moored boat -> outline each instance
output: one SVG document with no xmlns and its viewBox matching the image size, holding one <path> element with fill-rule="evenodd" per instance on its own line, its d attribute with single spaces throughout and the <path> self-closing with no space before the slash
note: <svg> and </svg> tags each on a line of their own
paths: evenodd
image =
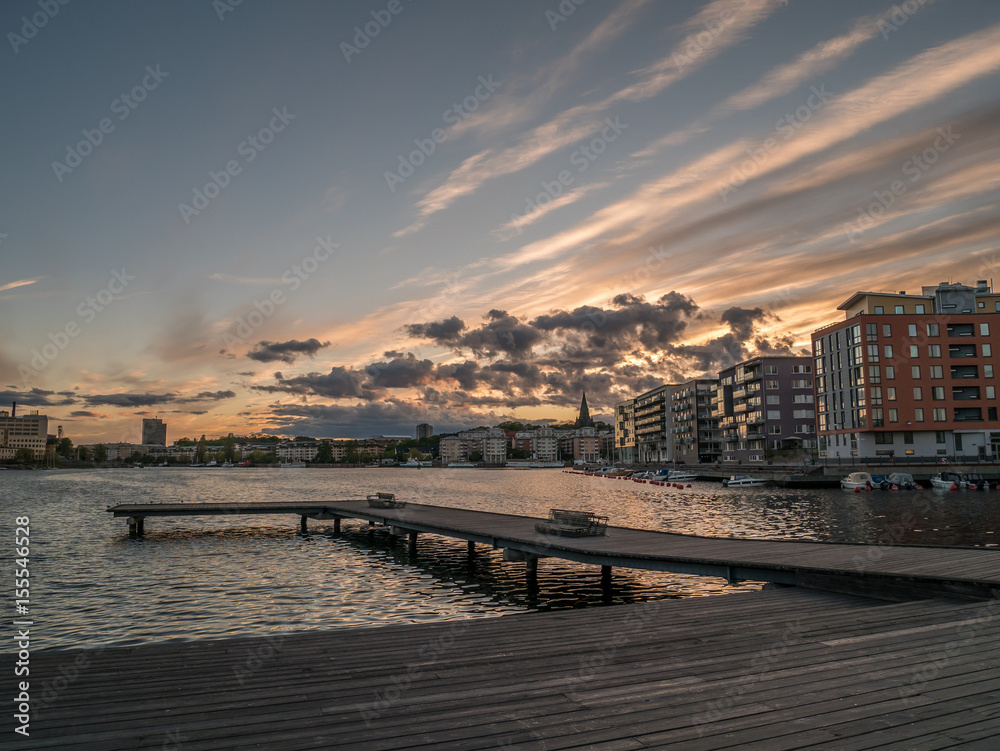
<svg viewBox="0 0 1000 751">
<path fill-rule="evenodd" d="M 722 487 L 753 487 L 765 485 L 769 480 L 761 478 L 754 478 L 744 474 L 733 475 L 728 479 L 722 479 Z"/>
<path fill-rule="evenodd" d="M 962 478 L 959 474 L 952 472 L 942 472 L 938 475 L 931 477 L 930 482 L 932 488 L 937 489 L 949 490 L 953 485 L 959 489 L 964 489 L 968 486 L 968 482 Z"/>
<path fill-rule="evenodd" d="M 872 476 L 867 472 L 852 472 L 846 477 L 841 479 L 841 489 L 870 488 L 874 486 Z"/>
</svg>

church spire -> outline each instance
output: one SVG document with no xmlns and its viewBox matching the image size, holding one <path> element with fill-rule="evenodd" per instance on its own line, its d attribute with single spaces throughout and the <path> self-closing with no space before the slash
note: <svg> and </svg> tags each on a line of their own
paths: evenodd
<svg viewBox="0 0 1000 751">
<path fill-rule="evenodd" d="M 585 427 L 593 427 L 594 425 L 593 421 L 590 415 L 585 392 L 583 392 L 582 400 L 580 408 L 579 416 L 576 422 L 576 428 Z"/>
</svg>

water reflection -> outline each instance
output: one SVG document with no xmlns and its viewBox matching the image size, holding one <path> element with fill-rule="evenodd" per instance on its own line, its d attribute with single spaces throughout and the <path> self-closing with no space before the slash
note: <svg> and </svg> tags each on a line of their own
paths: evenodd
<svg viewBox="0 0 1000 751">
<path fill-rule="evenodd" d="M 377 489 L 409 501 L 545 517 L 550 507 L 573 507 L 610 515 L 612 524 L 694 534 L 758 538 L 918 544 L 996 546 L 998 494 L 980 493 L 799 491 L 762 488 L 723 489 L 715 483 L 697 483 L 683 490 L 548 471 L 428 470 L 147 470 L 0 472 L 4 534 L 12 533 L 13 515 L 29 514 L 32 528 L 32 613 L 41 647 L 215 637 L 278 631 L 492 617 L 509 613 L 716 594 L 737 590 L 719 579 L 616 569 L 611 594 L 602 589 L 599 568 L 551 559 L 539 561 L 536 585 L 530 586 L 522 563 L 503 562 L 501 553 L 480 545 L 470 562 L 465 542 L 423 534 L 414 558 L 403 541 L 394 543 L 384 534 L 369 535 L 360 524 L 344 522 L 342 535 L 332 533 L 332 522 L 310 522 L 310 533 L 300 535 L 296 517 L 148 518 L 143 540 L 129 539 L 124 520 L 111 518 L 103 509 L 117 502 L 188 501 L 328 500 L 360 497 Z"/>
</svg>

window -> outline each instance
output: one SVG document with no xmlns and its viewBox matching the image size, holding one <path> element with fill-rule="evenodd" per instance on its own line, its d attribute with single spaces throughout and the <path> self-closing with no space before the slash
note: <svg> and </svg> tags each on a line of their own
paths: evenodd
<svg viewBox="0 0 1000 751">
<path fill-rule="evenodd" d="M 927 323 L 926 326 L 927 336 L 932 336 L 936 337 L 940 335 L 938 323 Z"/>
<path fill-rule="evenodd" d="M 891 324 L 885 323 L 882 327 L 883 337 L 890 338 L 892 334 L 891 331 Z"/>
<path fill-rule="evenodd" d="M 923 304 L 916 304 L 915 307 L 915 313 L 920 314 L 924 314 L 925 312 L 925 305 Z"/>
<path fill-rule="evenodd" d="M 903 443 L 911 445 L 914 443 L 914 437 L 912 431 L 903 431 Z"/>
<path fill-rule="evenodd" d="M 995 399 L 995 387 L 991 385 L 987 385 L 985 388 L 985 395 L 987 399 Z"/>
<path fill-rule="evenodd" d="M 813 394 L 793 394 L 793 403 L 799 404 L 806 403 L 810 404 L 814 403 L 814 399 Z"/>
<path fill-rule="evenodd" d="M 919 352 L 918 345 L 909 345 L 909 357 L 915 359 L 919 357 Z"/>
<path fill-rule="evenodd" d="M 815 416 L 814 410 L 809 410 L 802 409 L 798 410 L 793 410 L 793 419 L 802 419 L 811 418 Z"/>
<path fill-rule="evenodd" d="M 781 415 L 780 410 L 767 410 L 767 420 L 779 420 Z"/>
<path fill-rule="evenodd" d="M 894 366 L 886 366 L 885 371 L 885 376 L 887 380 L 894 380 L 895 376 L 895 370 Z"/>
<path fill-rule="evenodd" d="M 877 344 L 868 344 L 868 358 L 869 362 L 879 362 L 879 348 Z"/>
<path fill-rule="evenodd" d="M 778 371 L 777 365 L 764 365 L 764 373 L 770 375 L 776 375 Z"/>
<path fill-rule="evenodd" d="M 915 408 L 914 413 L 914 422 L 924 422 L 924 412 L 923 408 Z"/>
<path fill-rule="evenodd" d="M 939 386 L 932 387 L 932 400 L 944 400 L 945 396 L 944 392 L 944 388 Z"/>
<path fill-rule="evenodd" d="M 930 376 L 931 379 L 943 379 L 943 366 L 937 365 L 929 366 Z"/>
<path fill-rule="evenodd" d="M 997 414 L 997 407 L 988 407 L 988 419 L 992 421 L 996 421 L 998 419 Z"/>
<path fill-rule="evenodd" d="M 913 397 L 916 402 L 922 400 L 922 387 L 913 387 Z"/>
<path fill-rule="evenodd" d="M 888 408 L 888 420 L 890 423 L 894 423 L 898 422 L 898 410 L 895 408 Z"/>
<path fill-rule="evenodd" d="M 791 386 L 793 389 L 806 388 L 813 388 L 813 383 L 812 379 L 795 379 L 791 381 Z"/>
<path fill-rule="evenodd" d="M 879 315 L 884 314 L 884 310 L 883 306 L 875 306 L 874 309 L 874 314 Z M 998 303 L 998 310 L 1000 310 L 1000 303 Z"/>
<path fill-rule="evenodd" d="M 938 444 L 946 444 L 946 431 L 935 431 L 935 442 Z"/>
<path fill-rule="evenodd" d="M 920 379 L 920 365 L 913 365 L 911 368 L 911 374 L 913 379 Z"/>
<path fill-rule="evenodd" d="M 894 441 L 893 433 L 891 432 L 874 433 L 874 443 L 877 445 L 891 445 Z"/>
<path fill-rule="evenodd" d="M 770 424 L 767 431 L 771 434 L 780 434 L 782 431 L 780 424 Z"/>
<path fill-rule="evenodd" d="M 989 336 L 989 323 L 980 323 L 980 336 Z"/>
<path fill-rule="evenodd" d="M 888 345 L 884 345 L 884 357 L 887 359 L 891 359 L 893 356 L 893 349 L 892 345 L 886 344 Z"/>
<path fill-rule="evenodd" d="M 896 305 L 895 307 L 894 305 L 894 313 L 897 314 L 903 314 L 904 312 L 904 306 L 900 305 Z"/>
<path fill-rule="evenodd" d="M 993 365 L 987 364 L 983 366 L 983 371 L 984 378 L 993 378 L 994 376 L 993 369 Z"/>
<path fill-rule="evenodd" d="M 869 379 L 870 383 L 877 384 L 881 382 L 880 369 L 878 365 L 869 365 Z"/>
<path fill-rule="evenodd" d="M 773 395 L 766 395 L 766 403 L 769 405 L 776 405 L 780 404 L 780 395 L 775 394 Z"/>
<path fill-rule="evenodd" d="M 866 333 L 867 341 L 877 341 L 877 324 L 873 323 L 867 323 L 866 326 Z"/>
<path fill-rule="evenodd" d="M 981 345 L 982 349 L 982 356 L 987 357 L 991 356 L 991 343 L 984 343 Z"/>
<path fill-rule="evenodd" d="M 882 405 L 882 388 L 879 386 L 873 386 L 870 388 L 871 404 L 876 405 Z"/>
<path fill-rule="evenodd" d="M 977 306 L 977 308 L 982 309 L 986 308 L 985 307 L 985 302 L 981 301 L 978 301 Z"/>
<path fill-rule="evenodd" d="M 778 380 L 767 380 L 764 387 L 768 390 L 779 390 L 779 384 Z"/>
<path fill-rule="evenodd" d="M 908 336 L 913 337 L 917 337 L 917 325 L 912 323 L 908 325 Z"/>
<path fill-rule="evenodd" d="M 941 358 L 941 346 L 937 344 L 928 345 L 928 356 L 931 358 Z"/>
<path fill-rule="evenodd" d="M 936 422 L 944 422 L 947 420 L 946 413 L 946 409 L 942 408 L 933 408 L 933 420 Z"/>
<path fill-rule="evenodd" d="M 886 387 L 886 396 L 887 400 L 892 401 L 896 400 L 896 387 Z"/>
</svg>

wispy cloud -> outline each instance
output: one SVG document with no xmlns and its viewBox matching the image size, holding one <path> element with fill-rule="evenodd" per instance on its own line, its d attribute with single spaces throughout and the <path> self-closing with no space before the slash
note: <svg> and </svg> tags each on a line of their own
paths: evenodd
<svg viewBox="0 0 1000 751">
<path fill-rule="evenodd" d="M 37 283 L 39 281 L 45 277 L 36 277 L 38 278 L 25 279 L 12 282 L 2 285 L 0 285 L 0 292 L 2 292 Z"/>
<path fill-rule="evenodd" d="M 417 202 L 419 218 L 399 234 L 406 234 L 422 227 L 428 217 L 447 208 L 458 199 L 471 194 L 491 179 L 523 170 L 558 150 L 593 135 L 604 127 L 603 117 L 618 105 L 646 100 L 658 95 L 672 84 L 697 70 L 726 50 L 744 39 L 751 28 L 769 16 L 784 0 L 747 0 L 735 9 L 731 0 L 715 0 L 682 25 L 681 31 L 686 34 L 669 52 L 655 63 L 635 73 L 636 81 L 597 102 L 576 106 L 533 128 L 517 139 L 517 144 L 504 148 L 488 148 L 468 158 L 450 174 L 443 184 L 432 190 Z M 710 45 L 703 42 L 706 34 L 711 38 Z"/>
</svg>

